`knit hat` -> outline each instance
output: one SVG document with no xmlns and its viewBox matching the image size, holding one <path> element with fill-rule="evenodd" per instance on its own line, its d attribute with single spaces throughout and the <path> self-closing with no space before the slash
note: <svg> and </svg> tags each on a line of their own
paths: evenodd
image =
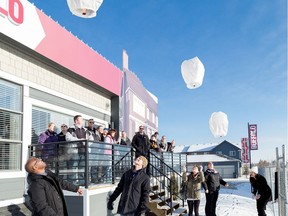
<svg viewBox="0 0 288 216">
<path fill-rule="evenodd" d="M 143 168 L 147 167 L 148 163 L 148 160 L 143 156 L 138 157 L 143 161 Z"/>
<path fill-rule="evenodd" d="M 258 174 L 258 167 L 257 166 L 253 166 L 250 170 L 250 172 L 254 172 L 254 173 Z"/>
</svg>

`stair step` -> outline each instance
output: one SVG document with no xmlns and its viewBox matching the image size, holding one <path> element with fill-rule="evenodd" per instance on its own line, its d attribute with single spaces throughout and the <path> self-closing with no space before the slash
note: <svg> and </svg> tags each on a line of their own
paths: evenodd
<svg viewBox="0 0 288 216">
<path fill-rule="evenodd" d="M 157 185 L 153 185 L 155 186 L 151 186 L 151 190 L 154 191 L 159 190 L 159 186 Z"/>
<path fill-rule="evenodd" d="M 180 206 L 181 205 L 177 202 L 172 202 L 172 208 L 175 210 L 179 208 Z M 170 214 L 171 213 L 170 204 L 171 203 L 167 203 L 168 211 L 167 209 L 167 214 Z"/>
<path fill-rule="evenodd" d="M 183 207 L 181 207 L 177 209 L 172 212 L 172 216 L 179 216 L 179 215 L 183 216 L 187 215 L 187 209 Z"/>
<path fill-rule="evenodd" d="M 156 202 L 159 206 L 163 206 L 171 199 L 167 197 L 161 197 L 163 198 L 159 198 L 149 201 L 152 202 Z"/>
<path fill-rule="evenodd" d="M 156 198 L 163 197 L 165 195 L 165 191 L 161 191 L 159 192 L 153 193 L 152 191 L 149 195 L 149 196 L 151 200 L 158 199 Z"/>
</svg>

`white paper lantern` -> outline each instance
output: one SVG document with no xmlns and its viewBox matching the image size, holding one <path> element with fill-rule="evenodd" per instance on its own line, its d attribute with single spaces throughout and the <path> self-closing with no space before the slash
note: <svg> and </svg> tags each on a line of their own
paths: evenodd
<svg viewBox="0 0 288 216">
<path fill-rule="evenodd" d="M 96 16 L 96 13 L 97 11 L 100 7 L 103 1 L 104 0 L 67 0 L 67 3 L 70 10 L 74 15 L 84 18 L 91 18 Z"/>
<path fill-rule="evenodd" d="M 220 111 L 221 112 L 213 112 L 210 118 L 209 122 L 209 126 L 211 131 L 215 138 L 216 137 L 222 137 L 227 135 L 228 129 L 228 124 L 229 124 L 227 115 L 224 113 Z"/>
<path fill-rule="evenodd" d="M 201 86 L 203 81 L 205 70 L 204 66 L 197 56 L 193 58 L 188 60 L 183 61 L 181 65 L 181 70 L 182 76 L 186 84 L 187 88 L 192 89 L 193 89 L 197 88 Z"/>
</svg>

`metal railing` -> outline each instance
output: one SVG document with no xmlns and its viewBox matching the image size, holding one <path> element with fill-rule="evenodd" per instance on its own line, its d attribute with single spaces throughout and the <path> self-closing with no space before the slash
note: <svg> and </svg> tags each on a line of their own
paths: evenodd
<svg viewBox="0 0 288 216">
<path fill-rule="evenodd" d="M 131 168 L 131 164 L 133 161 L 134 153 L 129 146 L 117 145 L 100 142 L 96 142 L 85 140 L 79 141 L 59 142 L 40 144 L 34 144 L 29 147 L 29 156 L 33 156 L 42 158 L 42 160 L 46 162 L 48 168 L 55 172 L 60 178 L 71 181 L 75 184 L 81 185 L 87 187 L 95 184 L 108 183 L 115 183 L 115 181 L 119 180 L 124 172 Z"/>
<path fill-rule="evenodd" d="M 170 209 L 170 213 L 172 213 L 174 209 L 173 208 L 173 200 L 182 200 L 182 206 L 184 206 L 184 198 L 179 195 L 179 191 L 181 186 L 182 180 L 182 174 L 181 176 L 183 166 L 186 166 L 187 159 L 186 155 L 181 154 L 177 154 L 165 152 L 158 152 L 151 150 L 150 153 L 150 166 L 149 171 L 155 182 L 155 184 L 159 185 L 160 191 L 163 190 L 165 191 L 164 196 L 158 198 L 164 202 L 167 207 L 168 205 Z"/>
<path fill-rule="evenodd" d="M 279 151 L 277 147 L 276 150 L 276 164 L 268 167 L 261 168 L 259 169 L 259 173 L 265 177 L 269 186 L 271 187 L 272 193 L 273 202 L 269 203 L 275 216 L 287 216 L 288 214 L 288 169 L 287 154 L 285 146 L 283 144 L 282 149 L 282 155 L 279 154 Z"/>
<path fill-rule="evenodd" d="M 41 144 L 33 144 L 29 146 L 29 156 L 41 157 L 46 163 L 48 168 L 55 172 L 60 178 L 73 182 L 75 184 L 87 187 L 103 183 L 115 183 L 122 177 L 123 173 L 132 167 L 135 154 L 134 150 L 129 146 L 84 140 L 78 141 L 57 142 Z M 159 175 L 165 175 L 166 188 L 168 186 L 167 182 L 171 182 L 170 178 L 172 173 L 176 173 L 178 180 L 183 167 L 181 166 L 186 165 L 186 155 L 178 154 L 167 152 L 156 153 L 154 150 L 151 150 L 148 168 L 147 168 L 153 178 L 160 178 Z M 164 166 L 164 171 L 160 168 Z M 180 179 L 178 183 L 180 189 Z"/>
<path fill-rule="evenodd" d="M 277 179 L 276 177 L 278 188 L 278 215 L 281 216 L 287 216 L 288 214 L 288 199 L 287 201 L 288 195 L 288 165 L 287 158 L 288 160 L 286 153 L 287 155 L 286 149 L 284 144 L 282 147 L 282 157 L 279 153 L 279 151 L 277 147 L 276 150 L 276 157 L 277 167 L 276 165 L 277 173 Z"/>
</svg>

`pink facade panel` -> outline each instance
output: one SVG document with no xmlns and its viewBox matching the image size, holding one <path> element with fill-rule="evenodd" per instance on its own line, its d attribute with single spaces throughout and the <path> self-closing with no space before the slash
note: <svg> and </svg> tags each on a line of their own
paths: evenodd
<svg viewBox="0 0 288 216">
<path fill-rule="evenodd" d="M 122 71 L 112 64 L 73 35 L 44 14 L 41 11 L 37 10 L 39 16 L 43 27 L 44 27 L 45 37 L 36 48 L 36 51 L 61 65 L 86 78 L 117 95 L 120 95 L 121 89 Z"/>
<path fill-rule="evenodd" d="M 17 5 L 18 9 L 15 13 L 13 9 L 15 2 L 14 0 L 6 0 L 10 3 L 6 5 L 5 1 L 0 1 L 0 32 L 22 44 L 36 51 L 46 57 L 79 75 L 97 84 L 107 90 L 119 96 L 121 92 L 122 76 L 122 71 L 112 64 L 73 35 L 26 0 L 17 0 Z"/>
</svg>

